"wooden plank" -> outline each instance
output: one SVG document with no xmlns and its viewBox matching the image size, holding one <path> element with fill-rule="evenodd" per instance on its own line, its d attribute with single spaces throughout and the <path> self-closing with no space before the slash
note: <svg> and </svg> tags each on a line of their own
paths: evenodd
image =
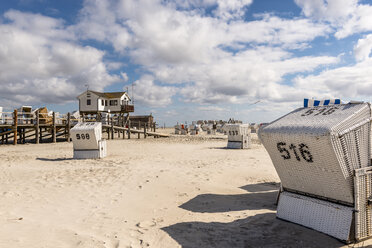
<svg viewBox="0 0 372 248">
<path fill-rule="evenodd" d="M 144 133 L 143 131 L 139 130 L 131 129 L 123 127 L 116 126 L 112 127 L 116 130 L 127 131 L 131 130 L 129 131 L 132 133 Z M 146 131 L 146 134 L 149 136 L 153 136 L 166 137 L 170 137 L 170 135 L 161 133 L 153 132 Z M 110 126 L 108 125 L 103 125 L 103 128 L 110 128 Z"/>
</svg>

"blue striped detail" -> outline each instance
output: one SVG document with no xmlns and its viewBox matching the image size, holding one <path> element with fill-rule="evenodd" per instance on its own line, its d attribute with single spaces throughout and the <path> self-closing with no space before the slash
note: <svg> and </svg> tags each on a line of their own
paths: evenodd
<svg viewBox="0 0 372 248">
<path fill-rule="evenodd" d="M 320 102 L 321 101 L 315 100 L 314 101 L 314 106 L 319 106 Z"/>
<path fill-rule="evenodd" d="M 308 107 L 308 105 L 309 99 L 304 99 L 304 107 Z"/>
<path fill-rule="evenodd" d="M 325 100 L 323 105 L 326 105 L 324 106 L 329 105 L 330 101 L 331 100 Z"/>
<path fill-rule="evenodd" d="M 341 100 L 339 99 L 335 99 L 335 104 L 340 104 L 341 102 Z"/>
</svg>

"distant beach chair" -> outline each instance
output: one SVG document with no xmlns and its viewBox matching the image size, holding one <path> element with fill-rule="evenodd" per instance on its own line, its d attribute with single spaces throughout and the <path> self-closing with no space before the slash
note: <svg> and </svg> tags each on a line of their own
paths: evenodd
<svg viewBox="0 0 372 248">
<path fill-rule="evenodd" d="M 227 148 L 234 149 L 246 149 L 251 147 L 251 133 L 250 128 L 248 124 L 227 124 L 226 128 L 227 130 L 228 139 Z"/>
</svg>

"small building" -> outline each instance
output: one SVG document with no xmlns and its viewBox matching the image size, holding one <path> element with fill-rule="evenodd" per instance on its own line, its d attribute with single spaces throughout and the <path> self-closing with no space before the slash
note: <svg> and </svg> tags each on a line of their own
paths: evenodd
<svg viewBox="0 0 372 248">
<path fill-rule="evenodd" d="M 134 112 L 134 105 L 130 104 L 131 100 L 127 92 L 107 92 L 103 93 L 91 90 L 87 90 L 78 96 L 77 98 L 79 101 L 79 110 L 80 114 L 95 114 L 103 112 L 116 113 L 125 113 Z"/>
<path fill-rule="evenodd" d="M 132 115 L 131 114 L 130 119 L 132 126 L 135 126 L 139 128 L 143 128 L 146 123 L 147 128 L 152 127 L 154 124 L 154 118 L 151 113 L 150 115 L 135 115 L 137 116 Z"/>
</svg>

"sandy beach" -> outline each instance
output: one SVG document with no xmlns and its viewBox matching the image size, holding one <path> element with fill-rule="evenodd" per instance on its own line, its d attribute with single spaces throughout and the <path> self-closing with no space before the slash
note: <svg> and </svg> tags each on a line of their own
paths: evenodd
<svg viewBox="0 0 372 248">
<path fill-rule="evenodd" d="M 73 151 L 72 143 L 11 145 L 0 147 L 0 247 L 94 247 L 101 248 L 138 247 L 344 247 L 344 244 L 328 236 L 301 226 L 276 219 L 276 199 L 279 180 L 268 154 L 253 133 L 253 148 L 245 150 L 233 150 L 225 149 L 227 140 L 225 136 L 174 137 L 162 139 L 153 138 L 124 140 L 120 139 L 108 141 L 108 157 L 98 160 L 72 160 Z M 367 241 L 354 246 L 361 247 L 367 245 Z"/>
</svg>

